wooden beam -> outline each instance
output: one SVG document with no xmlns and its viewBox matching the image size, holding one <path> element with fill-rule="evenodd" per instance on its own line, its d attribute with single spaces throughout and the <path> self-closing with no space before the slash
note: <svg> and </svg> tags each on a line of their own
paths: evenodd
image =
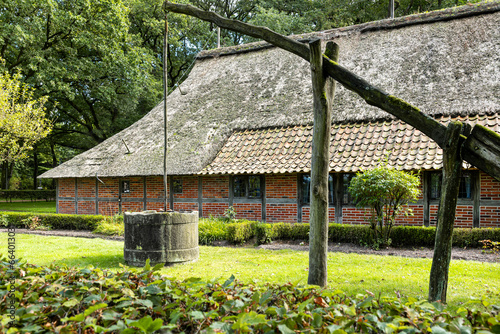
<svg viewBox="0 0 500 334">
<path fill-rule="evenodd" d="M 446 303 L 448 280 L 449 266 L 451 259 L 452 241 L 452 237 L 454 225 L 462 165 L 463 161 L 460 156 L 460 147 L 463 143 L 460 139 L 460 135 L 462 128 L 462 123 L 458 122 L 451 122 L 448 126 L 446 139 L 445 140 L 446 145 L 443 149 L 443 174 L 441 198 L 438 213 L 438 220 L 436 232 L 434 252 L 430 275 L 428 301 L 439 301 Z"/>
<path fill-rule="evenodd" d="M 462 157 L 467 161 L 479 168 L 493 177 L 500 181 L 500 135 L 497 133 L 481 125 L 476 124 L 464 144 L 462 150 Z"/>
<path fill-rule="evenodd" d="M 311 70 L 313 93 L 314 119 L 312 146 L 311 175 L 310 215 L 309 252 L 309 271 L 308 284 L 323 286 L 327 285 L 327 263 L 328 241 L 328 203 L 329 157 L 332 102 L 334 97 L 335 87 L 334 82 L 331 78 L 324 75 L 323 66 L 323 59 L 321 51 L 321 40 L 317 39 L 309 44 L 311 52 Z M 326 51 L 332 57 L 338 58 L 338 45 L 328 42 Z"/>
</svg>

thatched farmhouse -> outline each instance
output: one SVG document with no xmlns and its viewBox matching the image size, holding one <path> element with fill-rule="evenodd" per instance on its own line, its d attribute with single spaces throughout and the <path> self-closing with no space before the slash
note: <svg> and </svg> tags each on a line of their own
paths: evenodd
<svg viewBox="0 0 500 334">
<path fill-rule="evenodd" d="M 237 217 L 272 222 L 307 222 L 309 218 L 309 182 L 312 130 L 312 94 L 309 64 L 300 58 L 268 44 L 262 42 L 201 52 L 188 78 L 168 98 L 168 210 L 198 210 L 202 217 L 222 215 L 230 206 L 236 211 Z M 342 65 L 377 86 L 411 103 L 444 124 L 455 118 L 471 124 L 479 123 L 500 133 L 500 1 L 495 1 L 298 36 L 302 41 L 318 36 L 324 41 L 333 40 L 340 45 L 340 61 Z M 386 163 L 389 167 L 420 172 L 422 195 L 413 207 L 414 215 L 399 223 L 419 225 L 435 225 L 440 192 L 441 149 L 421 132 L 371 106 L 343 87 L 337 85 L 331 129 L 330 220 L 347 223 L 365 223 L 367 213 L 353 205 L 347 190 L 351 178 L 356 172 Z M 106 141 L 45 173 L 40 177 L 57 179 L 57 209 L 59 213 L 103 214 L 150 209 L 164 209 L 163 172 L 163 101 L 141 120 Z M 469 165 L 464 165 L 455 226 L 466 227 L 500 227 L 500 182 Z"/>
</svg>

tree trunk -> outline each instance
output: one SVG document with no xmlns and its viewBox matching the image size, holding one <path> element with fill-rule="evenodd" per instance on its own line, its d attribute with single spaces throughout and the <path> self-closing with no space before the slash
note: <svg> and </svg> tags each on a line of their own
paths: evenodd
<svg viewBox="0 0 500 334">
<path fill-rule="evenodd" d="M 448 124 L 443 151 L 443 169 L 442 190 L 439 208 L 433 260 L 430 275 L 428 301 L 437 301 L 446 302 L 449 266 L 451 258 L 452 242 L 452 236 L 455 218 L 460 178 L 462 166 L 462 159 L 459 152 L 463 142 L 460 137 L 462 126 L 459 121 Z"/>
<path fill-rule="evenodd" d="M 37 180 L 39 163 L 38 160 L 37 147 L 35 146 L 33 150 L 33 161 L 34 165 L 33 170 L 33 190 L 37 190 Z"/>
<path fill-rule="evenodd" d="M 311 67 L 313 94 L 314 120 L 312 150 L 311 173 L 310 233 L 309 268 L 308 284 L 323 286 L 327 285 L 327 262 L 328 240 L 328 193 L 329 157 L 332 103 L 335 89 L 334 81 L 324 75 L 322 63 L 323 59 L 321 51 L 321 40 L 318 39 L 310 43 L 311 57 Z M 325 52 L 338 59 L 338 45 L 329 42 Z"/>
</svg>

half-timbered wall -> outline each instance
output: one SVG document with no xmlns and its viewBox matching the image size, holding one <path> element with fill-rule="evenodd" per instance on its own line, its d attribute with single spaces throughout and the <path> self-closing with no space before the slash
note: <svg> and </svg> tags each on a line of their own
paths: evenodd
<svg viewBox="0 0 500 334">
<path fill-rule="evenodd" d="M 178 211 L 187 210 L 198 210 L 202 217 L 223 216 L 230 207 L 234 209 L 237 218 L 273 222 L 309 222 L 310 212 L 309 204 L 302 202 L 300 174 L 260 175 L 260 196 L 256 197 L 235 196 L 234 189 L 235 176 L 222 175 L 200 176 L 169 176 L 166 206 Z M 130 212 L 148 210 L 165 210 L 165 204 L 163 178 L 158 176 L 146 177 L 102 178 L 67 178 L 58 180 L 57 203 L 58 213 L 75 214 L 95 214 L 112 215 L 122 212 Z M 500 227 L 500 182 L 480 171 L 469 171 L 472 181 L 472 197 L 458 199 L 456 222 L 455 227 Z M 439 199 L 432 199 L 430 193 L 430 172 L 421 172 L 421 194 L 417 202 L 409 205 L 413 212 L 413 216 L 397 218 L 397 225 L 435 226 L 436 222 Z M 371 215 L 367 208 L 357 208 L 353 203 L 344 203 L 342 174 L 333 174 L 335 197 L 329 208 L 329 221 L 352 224 L 367 224 Z"/>
</svg>

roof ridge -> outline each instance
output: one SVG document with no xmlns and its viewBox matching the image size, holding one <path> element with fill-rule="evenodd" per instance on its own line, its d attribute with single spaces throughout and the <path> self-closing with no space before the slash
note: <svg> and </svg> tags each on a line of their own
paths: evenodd
<svg viewBox="0 0 500 334">
<path fill-rule="evenodd" d="M 312 39 L 319 38 L 326 40 L 330 40 L 340 36 L 347 35 L 351 33 L 357 33 L 361 34 L 373 31 L 398 29 L 409 26 L 454 20 L 474 16 L 494 13 L 500 11 L 500 0 L 488 0 L 482 2 L 453 7 L 427 12 L 398 17 L 391 19 L 386 19 L 359 24 L 345 27 L 341 27 L 323 31 L 288 36 L 300 42 L 306 42 Z M 197 55 L 197 59 L 201 59 L 218 57 L 257 51 L 274 47 L 274 45 L 264 41 L 255 42 L 209 50 L 203 50 Z"/>
</svg>

